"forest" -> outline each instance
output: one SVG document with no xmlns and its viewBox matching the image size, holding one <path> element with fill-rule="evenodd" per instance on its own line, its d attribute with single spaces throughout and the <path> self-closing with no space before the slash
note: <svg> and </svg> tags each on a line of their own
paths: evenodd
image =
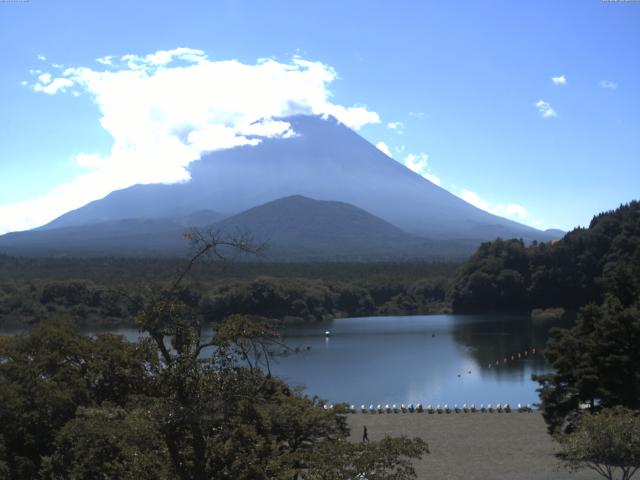
<svg viewBox="0 0 640 480">
<path fill-rule="evenodd" d="M 314 321 L 349 316 L 441 313 L 447 309 L 446 296 L 449 280 L 457 265 L 444 263 L 344 264 L 283 264 L 230 262 L 225 264 L 205 263 L 196 266 L 190 281 L 183 286 L 183 292 L 203 315 L 219 318 L 235 313 L 257 315 L 285 322 Z M 68 314 L 80 328 L 106 328 L 133 324 L 140 298 L 163 286 L 175 273 L 184 263 L 177 260 L 119 259 L 56 259 L 20 258 L 0 256 L 0 328 L 25 328 L 51 316 Z"/>
<path fill-rule="evenodd" d="M 607 292 L 614 292 L 621 298 L 627 298 L 636 291 L 640 277 L 640 202 L 634 201 L 613 211 L 601 213 L 593 218 L 588 228 L 578 228 L 568 233 L 560 240 L 549 243 L 537 243 L 527 246 L 520 240 L 499 240 L 482 244 L 476 253 L 459 268 L 447 294 L 451 309 L 457 313 L 470 313 L 519 311 L 528 311 L 535 308 L 548 308 L 561 307 L 573 312 L 590 303 L 601 304 L 604 300 Z"/>
</svg>

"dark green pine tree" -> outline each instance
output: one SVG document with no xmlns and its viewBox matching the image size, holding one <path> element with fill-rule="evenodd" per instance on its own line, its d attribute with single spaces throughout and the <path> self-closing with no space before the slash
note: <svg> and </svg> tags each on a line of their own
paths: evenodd
<svg viewBox="0 0 640 480">
<path fill-rule="evenodd" d="M 546 356 L 555 369 L 554 373 L 533 377 L 542 385 L 539 390 L 543 413 L 551 434 L 562 430 L 580 410 L 581 406 L 594 410 L 606 407 L 622 406 L 635 410 L 640 409 L 640 327 L 640 311 L 637 293 L 624 299 L 636 299 L 633 304 L 621 300 L 612 292 L 603 306 L 599 307 L 592 305 L 581 310 L 576 326 L 569 330 L 559 329 L 553 331 L 547 347 Z"/>
</svg>

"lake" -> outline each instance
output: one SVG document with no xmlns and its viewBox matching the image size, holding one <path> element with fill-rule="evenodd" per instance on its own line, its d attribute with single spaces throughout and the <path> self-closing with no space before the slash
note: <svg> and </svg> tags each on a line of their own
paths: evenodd
<svg viewBox="0 0 640 480">
<path fill-rule="evenodd" d="M 292 385 L 304 386 L 307 394 L 316 395 L 332 403 L 375 404 L 412 403 L 461 405 L 465 403 L 486 404 L 490 403 L 531 404 L 538 402 L 537 383 L 531 380 L 531 374 L 550 371 L 542 354 L 551 326 L 567 326 L 556 322 L 537 322 L 521 316 L 469 315 L 412 316 L 347 318 L 289 327 L 281 331 L 287 345 L 301 351 L 272 359 L 272 371 Z M 111 331 L 135 341 L 140 334 L 134 329 L 119 329 Z"/>
<path fill-rule="evenodd" d="M 549 368 L 542 355 L 550 327 L 559 323 L 538 323 L 524 317 L 431 315 L 423 316 L 351 318 L 287 329 L 283 336 L 291 347 L 300 347 L 301 353 L 277 359 L 272 371 L 292 384 L 306 385 L 308 394 L 315 394 L 332 402 L 346 402 L 355 404 L 418 403 L 428 404 L 499 403 L 537 403 L 536 383 L 531 380 L 531 374 L 548 372 Z"/>
</svg>

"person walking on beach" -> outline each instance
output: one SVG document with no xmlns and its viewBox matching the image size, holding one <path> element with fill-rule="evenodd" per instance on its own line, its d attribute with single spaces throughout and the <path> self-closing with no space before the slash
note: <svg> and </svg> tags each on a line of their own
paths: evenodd
<svg viewBox="0 0 640 480">
<path fill-rule="evenodd" d="M 363 443 L 369 443 L 369 440 L 367 428 L 365 425 L 364 428 L 362 440 Z"/>
</svg>

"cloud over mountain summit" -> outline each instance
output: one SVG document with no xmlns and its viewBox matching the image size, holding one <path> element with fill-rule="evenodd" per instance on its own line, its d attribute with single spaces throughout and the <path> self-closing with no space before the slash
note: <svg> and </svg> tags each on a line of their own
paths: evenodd
<svg viewBox="0 0 640 480">
<path fill-rule="evenodd" d="M 276 118 L 299 114 L 331 115 L 351 128 L 358 129 L 366 124 L 380 122 L 378 114 L 361 105 L 345 106 L 331 101 L 330 84 L 337 79 L 337 72 L 329 65 L 295 56 L 288 63 L 271 59 L 260 59 L 252 65 L 234 60 L 211 60 L 204 51 L 187 48 L 177 48 L 141 56 L 131 54 L 99 58 L 97 67 L 52 65 L 49 71 L 33 70 L 34 81 L 27 85 L 36 92 L 50 95 L 65 94 L 88 97 L 99 107 L 101 125 L 114 140 L 109 153 L 75 152 L 75 163 L 85 171 L 71 182 L 59 186 L 42 197 L 0 207 L 0 232 L 30 228 L 46 222 L 65 212 L 102 197 L 112 191 L 135 184 L 181 182 L 189 179 L 187 166 L 204 152 L 260 143 L 265 138 L 295 136 L 289 124 Z"/>
</svg>

